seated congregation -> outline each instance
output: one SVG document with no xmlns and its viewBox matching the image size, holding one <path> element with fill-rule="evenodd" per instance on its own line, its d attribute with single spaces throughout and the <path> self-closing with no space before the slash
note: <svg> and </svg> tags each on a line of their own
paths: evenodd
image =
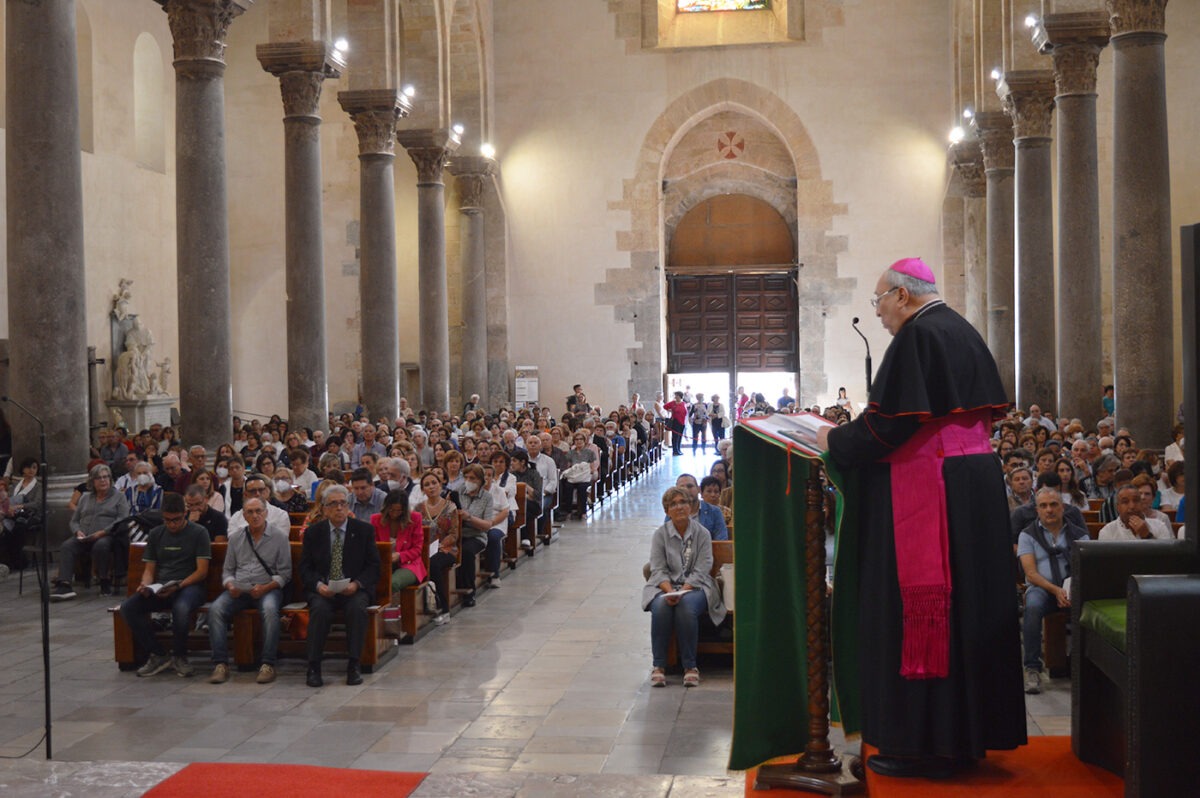
<svg viewBox="0 0 1200 798">
<path fill-rule="evenodd" d="M 330 430 L 289 430 L 284 420 L 234 422 L 231 441 L 210 457 L 202 446 L 182 447 L 172 428 L 151 428 L 129 438 L 123 430 L 102 430 L 86 482 L 76 487 L 69 536 L 60 549 L 51 600 L 69 601 L 96 579 L 102 596 L 124 587 L 125 599 L 112 609 L 115 656 L 120 666 L 147 677 L 168 671 L 190 677 L 195 654 L 205 651 L 211 660 L 210 683 L 226 683 L 233 670 L 256 671 L 259 684 L 274 681 L 279 657 L 304 658 L 308 686 L 322 686 L 326 657 L 344 658 L 346 683 L 353 684 L 393 654 L 396 640 L 409 643 L 475 603 L 478 589 L 500 587 L 502 575 L 556 539 L 563 520 L 590 513 L 661 460 L 662 426 L 640 406 L 620 408 L 602 417 L 600 408 L 581 408 L 557 420 L 540 408 L 491 413 L 469 405 L 461 417 L 408 410 L 392 423 L 347 415 L 330 419 Z"/>
</svg>

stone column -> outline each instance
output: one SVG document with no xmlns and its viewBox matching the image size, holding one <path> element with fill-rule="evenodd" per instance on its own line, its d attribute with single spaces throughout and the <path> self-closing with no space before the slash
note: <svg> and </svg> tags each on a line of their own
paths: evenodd
<svg viewBox="0 0 1200 798">
<path fill-rule="evenodd" d="M 1103 371 L 1101 296 L 1099 207 L 1096 105 L 1096 76 L 1100 53 L 1109 40 L 1108 16 L 1099 12 L 1047 14 L 1034 39 L 1040 50 L 1052 56 L 1056 87 L 1055 105 L 1058 116 L 1058 313 L 1058 413 L 1083 419 L 1089 424 L 1097 417 L 1099 389 L 1104 382 Z"/>
<path fill-rule="evenodd" d="M 974 122 L 982 149 L 986 179 L 987 231 L 987 273 L 988 345 L 997 363 L 1003 384 L 1010 399 L 1015 398 L 1014 247 L 1014 149 L 1012 120 L 1006 113 L 998 111 L 980 111 L 975 114 Z"/>
<path fill-rule="evenodd" d="M 416 166 L 418 175 L 418 201 L 419 315 L 421 408 L 433 411 L 449 410 L 449 342 L 446 264 L 443 169 L 449 156 L 459 145 L 454 133 L 444 130 L 399 131 L 398 137 Z"/>
<path fill-rule="evenodd" d="M 87 310 L 85 276 L 75 14 L 74 0 L 48 0 L 40 3 L 13 3 L 7 8 L 6 39 L 7 120 L 5 134 L 9 347 L 8 386 L 11 397 L 41 417 L 47 438 L 49 529 L 65 529 L 65 509 L 73 483 L 77 485 L 88 458 Z M 13 428 L 13 458 L 40 457 L 37 425 L 17 408 L 8 403 L 1 408 Z"/>
<path fill-rule="evenodd" d="M 494 160 L 480 156 L 455 156 L 446 167 L 458 180 L 460 195 L 460 211 L 465 217 L 461 235 L 463 293 L 462 381 L 461 394 L 465 399 L 475 392 L 486 398 L 488 394 L 487 297 L 483 194 L 494 170 Z"/>
<path fill-rule="evenodd" d="M 185 442 L 204 445 L 210 452 L 229 439 L 232 416 L 232 370 L 228 212 L 226 178 L 224 100 L 225 38 L 232 20 L 252 5 L 253 0 L 160 0 L 167 14 L 174 45 L 176 80 L 176 184 L 178 321 L 181 344 L 179 351 L 180 408 Z"/>
<path fill-rule="evenodd" d="M 259 44 L 256 52 L 264 69 L 280 78 L 285 115 L 285 230 L 288 398 L 288 419 L 293 428 L 325 429 L 328 424 L 328 388 L 325 331 L 325 283 L 322 224 L 322 181 L 319 102 L 323 81 L 328 77 L 337 78 L 344 66 L 338 53 L 324 41 Z"/>
<path fill-rule="evenodd" d="M 1008 71 L 996 88 L 1014 122 L 1015 162 L 1016 271 L 1016 316 L 1017 406 L 1025 408 L 1033 404 L 1057 409 L 1057 382 L 1055 325 L 1052 172 L 1050 145 L 1054 102 L 1054 81 L 1052 72 L 1041 70 Z"/>
<path fill-rule="evenodd" d="M 952 149 L 951 163 L 957 174 L 963 196 L 963 234 L 965 317 L 987 341 L 987 311 L 986 178 L 980 142 L 974 138 L 957 143 Z"/>
<path fill-rule="evenodd" d="M 338 101 L 353 120 L 358 138 L 360 167 L 360 272 L 362 396 L 371 418 L 386 417 L 393 420 L 399 415 L 399 361 L 394 192 L 394 158 L 395 124 L 409 109 L 408 99 L 396 89 L 339 91 Z"/>
<path fill-rule="evenodd" d="M 1174 372 L 1172 269 L 1167 113 L 1164 59 L 1164 22 L 1166 0 L 1107 0 L 1111 15 L 1114 77 L 1113 206 L 1113 356 L 1118 426 L 1127 426 L 1138 441 L 1151 445 L 1168 438 L 1174 415 Z"/>
</svg>

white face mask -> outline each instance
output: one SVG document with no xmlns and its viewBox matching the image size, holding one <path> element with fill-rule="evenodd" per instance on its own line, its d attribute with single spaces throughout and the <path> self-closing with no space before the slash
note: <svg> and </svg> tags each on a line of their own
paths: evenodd
<svg viewBox="0 0 1200 798">
<path fill-rule="evenodd" d="M 228 469 L 224 467 L 218 467 L 215 473 L 219 479 L 224 479 L 228 478 L 229 474 Z"/>
<path fill-rule="evenodd" d="M 147 486 L 153 484 L 154 481 L 152 476 L 143 472 L 136 477 L 135 481 L 138 486 Z"/>
<path fill-rule="evenodd" d="M 478 491 L 480 487 L 480 483 L 476 481 L 472 480 L 464 480 L 464 487 L 467 493 L 474 493 Z"/>
<path fill-rule="evenodd" d="M 274 484 L 276 493 L 280 493 L 289 492 L 292 490 L 292 486 L 289 482 L 283 481 L 276 481 Z"/>
<path fill-rule="evenodd" d="M 389 491 L 399 489 L 400 485 L 398 481 L 394 480 L 387 480 L 386 484 Z"/>
</svg>

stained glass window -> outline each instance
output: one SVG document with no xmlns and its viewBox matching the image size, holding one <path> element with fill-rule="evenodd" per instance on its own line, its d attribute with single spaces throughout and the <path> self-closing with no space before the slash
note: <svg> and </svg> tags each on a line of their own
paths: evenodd
<svg viewBox="0 0 1200 798">
<path fill-rule="evenodd" d="M 676 0 L 677 12 L 733 11 L 768 9 L 770 5 L 770 0 Z"/>
</svg>

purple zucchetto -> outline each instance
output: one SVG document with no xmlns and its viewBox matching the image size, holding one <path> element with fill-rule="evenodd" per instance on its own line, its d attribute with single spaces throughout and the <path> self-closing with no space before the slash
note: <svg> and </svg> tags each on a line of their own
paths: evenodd
<svg viewBox="0 0 1200 798">
<path fill-rule="evenodd" d="M 904 258 L 891 265 L 889 269 L 912 277 L 925 282 L 936 285 L 936 281 L 933 273 L 929 267 L 919 258 Z"/>
</svg>

